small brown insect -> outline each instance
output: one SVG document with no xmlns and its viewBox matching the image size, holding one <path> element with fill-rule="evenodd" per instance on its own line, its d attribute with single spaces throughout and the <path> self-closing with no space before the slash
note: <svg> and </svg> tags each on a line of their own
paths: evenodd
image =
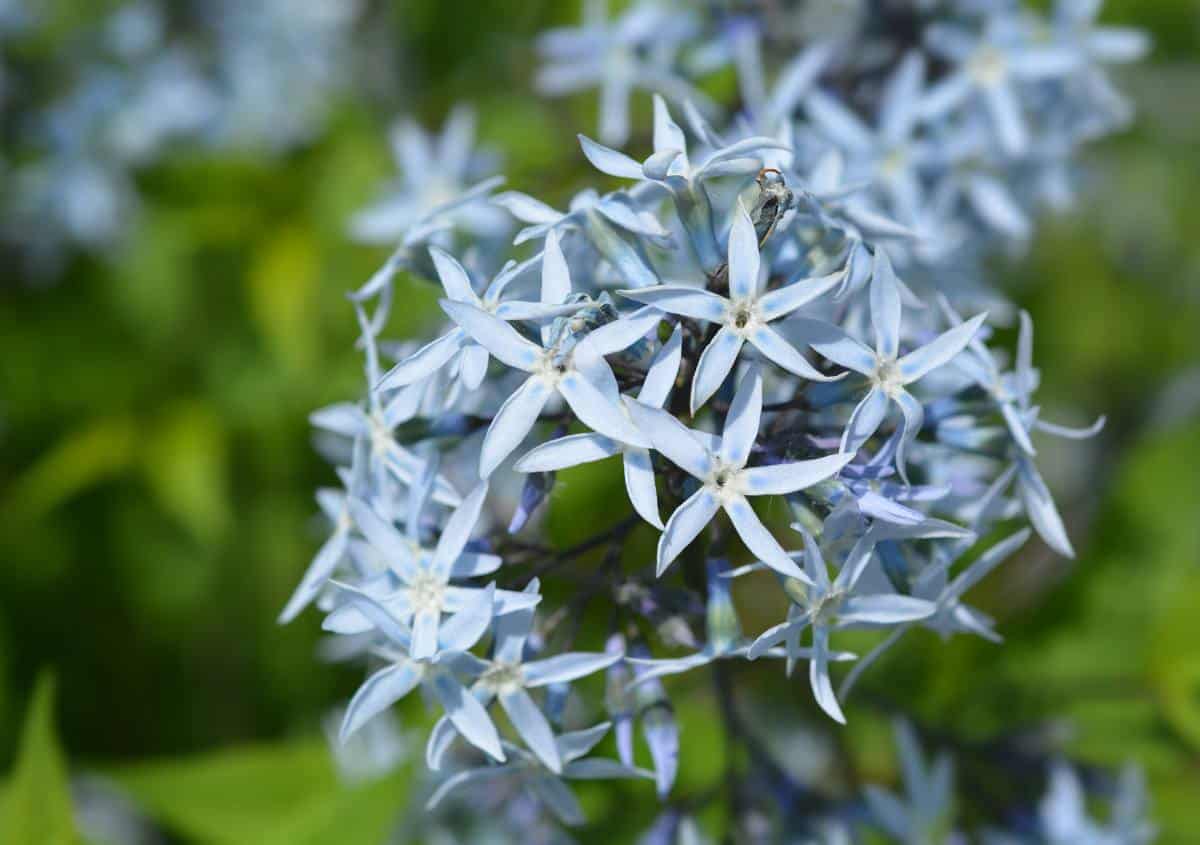
<svg viewBox="0 0 1200 845">
<path fill-rule="evenodd" d="M 791 207 L 794 197 L 792 191 L 786 186 L 782 172 L 775 168 L 763 168 L 755 178 L 760 190 L 759 196 L 750 212 L 760 247 L 771 235 L 786 211 Z"/>
</svg>

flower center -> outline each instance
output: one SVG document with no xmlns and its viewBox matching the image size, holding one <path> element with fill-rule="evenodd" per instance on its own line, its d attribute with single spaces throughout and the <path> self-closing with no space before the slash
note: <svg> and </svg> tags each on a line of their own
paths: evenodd
<svg viewBox="0 0 1200 845">
<path fill-rule="evenodd" d="M 985 86 L 993 86 L 1002 83 L 1007 74 L 1007 60 L 1001 51 L 993 47 L 986 46 L 979 49 L 970 61 L 969 70 L 972 77 L 979 83 Z"/>
<path fill-rule="evenodd" d="M 432 573 L 422 571 L 417 574 L 409 584 L 410 599 L 414 610 L 428 609 L 441 610 L 443 605 L 445 590 L 445 584 L 440 578 Z"/>
<path fill-rule="evenodd" d="M 903 387 L 903 380 L 896 359 L 883 359 L 878 362 L 876 370 L 875 379 L 882 390 L 889 395 L 893 395 Z"/>
<path fill-rule="evenodd" d="M 497 691 L 520 687 L 522 679 L 519 665 L 511 663 L 493 663 L 483 674 L 481 678 L 484 684 Z"/>
</svg>

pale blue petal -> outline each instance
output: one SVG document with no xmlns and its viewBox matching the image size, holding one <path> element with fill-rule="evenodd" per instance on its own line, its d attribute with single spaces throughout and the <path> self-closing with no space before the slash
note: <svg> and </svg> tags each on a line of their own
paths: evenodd
<svg viewBox="0 0 1200 845">
<path fill-rule="evenodd" d="M 519 769 L 511 764 L 501 766 L 489 766 L 461 771 L 443 781 L 432 794 L 425 805 L 426 811 L 431 812 L 435 810 L 447 796 L 456 790 L 474 784 L 480 784 L 509 777 L 517 773 Z"/>
<path fill-rule="evenodd" d="M 756 367 L 749 370 L 740 381 L 729 408 L 724 425 L 719 453 L 725 465 L 740 468 L 747 462 L 755 441 L 759 433 L 762 405 L 762 378 Z"/>
<path fill-rule="evenodd" d="M 854 543 L 834 582 L 834 590 L 841 592 L 848 592 L 852 590 L 873 558 L 877 538 L 876 529 L 871 529 Z"/>
<path fill-rule="evenodd" d="M 915 50 L 910 50 L 890 77 L 881 96 L 879 126 L 881 138 L 894 145 L 907 139 L 918 117 L 918 106 L 925 79 L 925 62 L 922 54 Z"/>
<path fill-rule="evenodd" d="M 762 296 L 759 302 L 762 318 L 769 322 L 784 317 L 818 298 L 842 282 L 846 272 L 842 270 L 825 276 L 799 279 L 781 288 L 769 292 Z"/>
<path fill-rule="evenodd" d="M 847 597 L 838 611 L 838 620 L 840 624 L 870 623 L 875 624 L 895 624 L 927 618 L 936 611 L 936 605 L 932 602 L 921 599 L 895 594 L 874 594 Z"/>
<path fill-rule="evenodd" d="M 578 138 L 585 156 L 593 166 L 604 173 L 621 178 L 640 180 L 643 178 L 643 170 L 641 165 L 633 159 L 626 155 L 596 142 L 579 133 Z"/>
<path fill-rule="evenodd" d="M 546 235 L 542 263 L 541 286 L 541 302 L 545 304 L 560 304 L 565 302 L 571 293 L 571 282 L 569 269 L 559 243 L 558 231 L 552 230 Z"/>
<path fill-rule="evenodd" d="M 724 501 L 723 506 L 739 536 L 753 555 L 781 574 L 808 582 L 808 577 L 788 555 L 759 519 L 745 498 L 739 497 Z"/>
<path fill-rule="evenodd" d="M 604 722 L 590 728 L 561 734 L 556 740 L 561 759 L 566 762 L 571 762 L 587 754 L 604 738 L 611 726 L 610 722 Z"/>
<path fill-rule="evenodd" d="M 501 691 L 498 696 L 501 705 L 513 726 L 531 751 L 556 775 L 562 771 L 562 762 L 559 756 L 553 732 L 545 716 L 524 689 L 517 687 Z"/>
<path fill-rule="evenodd" d="M 684 673 L 693 669 L 710 664 L 715 659 L 714 654 L 706 651 L 678 658 L 664 659 L 629 659 L 638 666 L 638 673 L 636 678 L 628 685 L 630 689 L 635 688 L 644 683 L 667 676 Z"/>
<path fill-rule="evenodd" d="M 656 573 L 660 577 L 670 564 L 709 523 L 720 507 L 720 501 L 706 488 L 701 488 L 678 507 L 668 520 L 658 543 Z"/>
<path fill-rule="evenodd" d="M 654 94 L 653 99 L 654 123 L 653 128 L 653 143 L 655 152 L 670 150 L 686 151 L 687 147 L 686 141 L 682 131 L 672 118 L 664 100 L 660 95 Z"/>
<path fill-rule="evenodd" d="M 835 454 L 817 458 L 787 463 L 748 468 L 743 473 L 742 478 L 745 483 L 745 495 L 782 495 L 802 490 L 834 476 L 854 458 L 852 454 Z"/>
<path fill-rule="evenodd" d="M 806 112 L 813 124 L 843 149 L 854 152 L 867 152 L 873 147 L 873 141 L 870 129 L 852 112 L 833 97 L 818 90 L 809 94 L 804 103 Z"/>
<path fill-rule="evenodd" d="M 624 657 L 619 653 L 598 653 L 570 652 L 535 661 L 527 662 L 523 665 L 522 670 L 525 686 L 535 688 L 549 684 L 569 682 L 607 668 Z"/>
<path fill-rule="evenodd" d="M 387 523 L 367 504 L 356 498 L 352 498 L 348 500 L 349 512 L 354 522 L 376 552 L 380 554 L 388 565 L 403 577 L 410 577 L 415 571 L 415 563 L 412 547 L 394 527 Z"/>
<path fill-rule="evenodd" d="M 1010 155 L 1016 156 L 1025 153 L 1029 143 L 1028 129 L 1015 92 L 1011 85 L 1003 83 L 983 87 L 982 92 L 987 110 L 991 118 L 1002 148 Z"/>
<path fill-rule="evenodd" d="M 796 339 L 810 346 L 820 354 L 837 364 L 865 375 L 873 375 L 877 364 L 877 359 L 874 353 L 864 345 L 847 334 L 839 327 L 822 321 L 805 318 L 791 318 L 784 323 Z"/>
<path fill-rule="evenodd" d="M 699 479 L 707 478 L 712 469 L 712 457 L 703 443 L 673 415 L 662 410 L 645 405 L 635 400 L 626 398 L 625 404 L 635 424 L 650 440 L 653 448 L 677 466 Z"/>
<path fill-rule="evenodd" d="M 455 560 L 450 573 L 452 579 L 476 577 L 489 574 L 496 571 L 502 565 L 502 558 L 498 555 L 482 553 L 464 552 Z"/>
<path fill-rule="evenodd" d="M 744 205 L 739 198 L 734 214 L 728 242 L 728 280 L 731 299 L 736 302 L 742 302 L 754 299 L 757 292 L 760 267 L 760 259 L 757 236 L 754 226 Z"/>
<path fill-rule="evenodd" d="M 417 660 L 423 660 L 434 656 L 438 651 L 438 634 L 440 625 L 441 611 L 436 608 L 423 607 L 418 609 L 414 615 L 413 622 L 411 650 L 411 656 Z"/>
<path fill-rule="evenodd" d="M 461 302 L 465 302 L 478 305 L 480 300 L 475 293 L 467 272 L 453 256 L 436 246 L 430 246 L 429 253 L 448 299 Z"/>
<path fill-rule="evenodd" d="M 780 367 L 794 374 L 813 381 L 824 382 L 835 381 L 845 375 L 829 376 L 823 374 L 810 364 L 799 351 L 769 325 L 759 325 L 746 338 L 764 356 Z"/>
<path fill-rule="evenodd" d="M 846 720 L 834 693 L 830 677 L 828 664 L 829 660 L 828 631 L 824 628 L 816 625 L 813 630 L 813 654 L 810 664 L 810 683 L 816 702 L 832 719 L 845 725 Z"/>
<path fill-rule="evenodd" d="M 743 337 L 726 327 L 722 327 L 701 353 L 692 381 L 690 400 L 690 409 L 693 416 L 721 386 L 733 368 L 743 344 Z"/>
<path fill-rule="evenodd" d="M 502 405 L 490 425 L 481 447 L 479 475 L 486 479 L 523 440 L 535 424 L 542 410 L 552 395 L 552 389 L 539 377 L 530 377 Z"/>
<path fill-rule="evenodd" d="M 562 824 L 569 826 L 582 825 L 586 820 L 578 800 L 565 783 L 552 775 L 546 774 L 532 778 L 531 786 L 538 797 L 551 811 Z"/>
<path fill-rule="evenodd" d="M 494 583 L 478 591 L 475 600 L 468 603 L 440 624 L 438 636 L 440 649 L 447 651 L 465 651 L 473 647 L 483 636 L 491 625 L 495 595 Z"/>
<path fill-rule="evenodd" d="M 618 291 L 621 295 L 666 312 L 709 322 L 722 322 L 727 308 L 727 301 L 721 297 L 704 289 L 680 285 L 659 285 L 652 287 Z"/>
<path fill-rule="evenodd" d="M 319 428 L 349 437 L 368 437 L 370 433 L 369 423 L 362 409 L 355 403 L 346 402 L 325 407 L 311 413 L 308 419 L 312 425 Z"/>
<path fill-rule="evenodd" d="M 520 221 L 532 224 L 553 224 L 559 222 L 565 215 L 539 200 L 521 192 L 511 191 L 505 191 L 493 197 L 491 201 L 507 210 Z"/>
<path fill-rule="evenodd" d="M 348 541 L 348 533 L 344 530 L 335 530 L 318 551 L 301 581 L 283 609 L 278 619 L 279 624 L 286 624 L 294 619 L 321 591 L 346 552 Z"/>
<path fill-rule="evenodd" d="M 440 303 L 445 312 L 469 335 L 499 360 L 511 367 L 530 372 L 542 355 L 541 348 L 523 337 L 505 321 L 494 316 L 473 305 L 445 300 Z"/>
<path fill-rule="evenodd" d="M 924 409 L 920 401 L 904 390 L 900 390 L 895 393 L 894 399 L 901 409 L 903 422 L 901 435 L 896 450 L 896 463 L 899 474 L 906 484 L 908 483 L 907 474 L 907 453 L 910 446 L 919 433 L 924 423 Z"/>
<path fill-rule="evenodd" d="M 983 553 L 963 571 L 956 576 L 943 592 L 943 599 L 956 600 L 985 577 L 1026 542 L 1032 533 L 1030 529 L 1025 528 L 994 544 Z"/>
<path fill-rule="evenodd" d="M 649 447 L 650 443 L 634 425 L 629 418 L 614 401 L 610 401 L 597 387 L 577 371 L 568 373 L 559 380 L 557 389 L 580 421 L 597 432 L 633 446 Z"/>
<path fill-rule="evenodd" d="M 668 339 L 659 350 L 648 369 L 638 396 L 638 401 L 659 408 L 664 406 L 677 379 L 681 359 L 682 337 L 682 326 L 677 323 Z"/>
<path fill-rule="evenodd" d="M 1029 237 L 1032 227 L 1030 219 L 1004 184 L 994 179 L 978 175 L 969 181 L 966 187 L 966 193 L 972 208 L 985 223 L 1002 233 L 1016 239 L 1022 240 Z"/>
<path fill-rule="evenodd" d="M 453 725 L 466 740 L 498 761 L 503 762 L 505 757 L 496 728 L 483 705 L 454 678 L 445 672 L 439 672 L 433 682 L 433 689 Z"/>
<path fill-rule="evenodd" d="M 459 366 L 459 373 L 464 387 L 469 391 L 477 390 L 483 382 L 487 374 L 487 370 L 490 359 L 490 355 L 484 347 L 474 343 L 469 345 L 463 350 Z"/>
<path fill-rule="evenodd" d="M 921 378 L 931 371 L 949 362 L 967 346 L 987 317 L 987 313 L 981 313 L 968 321 L 946 331 L 933 340 L 900 358 L 897 365 L 904 383 L 909 384 Z"/>
<path fill-rule="evenodd" d="M 658 326 L 662 319 L 662 312 L 655 308 L 646 306 L 629 315 L 623 316 L 590 332 L 579 345 L 596 355 L 603 356 L 624 350 L 633 345 Z"/>
<path fill-rule="evenodd" d="M 471 533 L 478 522 L 488 490 L 488 483 L 482 480 L 468 495 L 448 519 L 436 546 L 433 561 L 433 569 L 448 576 L 454 563 L 462 552 L 470 538 Z"/>
<path fill-rule="evenodd" d="M 769 649 L 785 641 L 788 637 L 808 626 L 809 618 L 806 614 L 800 617 L 786 621 L 771 627 L 758 636 L 750 646 L 747 652 L 748 659 L 755 660 L 767 653 Z"/>
<path fill-rule="evenodd" d="M 1026 513 L 1035 529 L 1047 545 L 1063 556 L 1073 558 L 1075 553 L 1060 515 L 1049 490 L 1033 462 L 1027 456 L 1018 456 L 1017 461 L 1017 485 Z"/>
<path fill-rule="evenodd" d="M 423 675 L 423 667 L 408 660 L 384 668 L 371 675 L 358 689 L 347 707 L 339 733 L 339 742 L 344 744 L 361 726 L 405 696 L 419 683 Z"/>
<path fill-rule="evenodd" d="M 612 456 L 620 452 L 622 447 L 612 439 L 593 432 L 566 436 L 542 444 L 529 451 L 517 461 L 514 467 L 516 471 L 526 473 L 554 471 L 568 467 L 592 462 Z"/>
<path fill-rule="evenodd" d="M 886 415 L 890 402 L 886 393 L 880 387 L 873 387 L 854 409 L 844 431 L 840 447 L 841 451 L 853 456 L 881 425 Z"/>
<path fill-rule="evenodd" d="M 901 323 L 901 304 L 899 286 L 892 264 L 885 250 L 877 247 L 870 291 L 870 313 L 876 339 L 876 352 L 881 358 L 892 359 L 898 354 Z"/>
<path fill-rule="evenodd" d="M 634 510 L 651 525 L 661 531 L 664 527 L 659 514 L 655 478 L 649 451 L 630 447 L 623 456 L 623 471 L 627 493 Z"/>
<path fill-rule="evenodd" d="M 391 389 L 415 383 L 429 377 L 451 360 L 461 347 L 465 337 L 464 333 L 460 328 L 456 328 L 429 343 L 390 369 L 374 387 L 379 390 Z"/>
</svg>

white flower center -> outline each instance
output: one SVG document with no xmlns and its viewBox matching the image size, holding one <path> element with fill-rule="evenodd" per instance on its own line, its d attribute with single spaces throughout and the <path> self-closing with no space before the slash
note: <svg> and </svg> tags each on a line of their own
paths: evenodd
<svg viewBox="0 0 1200 845">
<path fill-rule="evenodd" d="M 893 358 L 880 359 L 877 363 L 874 379 L 880 388 L 889 396 L 893 396 L 903 388 L 904 384 L 902 376 L 899 369 L 897 360 Z"/>
<path fill-rule="evenodd" d="M 522 686 L 522 677 L 520 664 L 498 662 L 492 664 L 482 675 L 481 680 L 485 685 L 498 692 L 517 688 Z"/>
<path fill-rule="evenodd" d="M 431 609 L 441 611 L 443 607 L 445 595 L 445 584 L 443 580 L 432 572 L 422 571 L 416 574 L 409 584 L 409 595 L 414 611 Z"/>
<path fill-rule="evenodd" d="M 984 86 L 994 86 L 1003 82 L 1007 76 L 1008 64 L 1005 55 L 999 50 L 990 46 L 984 46 L 977 50 L 975 54 L 970 60 L 968 67 L 968 72 L 975 81 Z"/>
<path fill-rule="evenodd" d="M 741 469 L 735 466 L 717 463 L 712 471 L 707 481 L 707 486 L 722 500 L 732 499 L 742 494 L 742 477 Z"/>
<path fill-rule="evenodd" d="M 745 335 L 751 332 L 762 322 L 758 311 L 757 304 L 753 301 L 732 302 L 726 313 L 726 326 L 741 335 Z"/>
</svg>

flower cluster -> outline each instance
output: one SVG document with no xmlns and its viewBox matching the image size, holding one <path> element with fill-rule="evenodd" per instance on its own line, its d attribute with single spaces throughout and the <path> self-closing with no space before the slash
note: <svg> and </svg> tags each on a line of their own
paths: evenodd
<svg viewBox="0 0 1200 845">
<path fill-rule="evenodd" d="M 1039 202 L 1063 200 L 1074 149 L 1127 117 L 1100 66 L 1142 52 L 1141 35 L 1095 25 L 1097 3 L 1065 0 L 1045 19 L 1002 0 L 977 0 L 934 12 L 933 4 L 852 4 L 837 25 L 807 10 L 798 29 L 773 29 L 769 12 L 703 16 L 665 3 L 636 3 L 612 23 L 593 5 L 583 27 L 546 33 L 541 87 L 556 92 L 601 85 L 602 137 L 614 143 L 629 134 L 624 103 L 632 87 L 653 91 L 653 137 L 633 155 L 580 135 L 581 154 L 620 189 L 580 191 L 565 212 L 474 171 L 466 120 L 460 112 L 437 141 L 404 124 L 396 136 L 402 183 L 354 222 L 359 237 L 397 245 L 382 269 L 353 295 L 366 361 L 366 398 L 313 414 L 339 464 L 340 488 L 318 494 L 333 528 L 281 617 L 286 622 L 313 602 L 324 613 L 330 654 L 375 667 L 346 710 L 343 738 L 419 687 L 443 714 L 429 736 L 425 760 L 434 771 L 458 764 L 428 805 L 476 784 L 520 814 L 538 805 L 567 825 L 583 819 L 570 779 L 648 778 L 669 795 L 682 747 L 662 679 L 708 667 L 727 697 L 726 666 L 768 658 L 788 676 L 803 662 L 816 706 L 840 723 L 850 686 L 872 661 L 914 627 L 999 640 L 993 620 L 965 602 L 965 593 L 1025 543 L 1032 529 L 1059 554 L 1074 554 L 1063 520 L 1038 470 L 1032 434 L 1092 435 L 1040 420 L 1030 318 L 1021 312 L 1014 356 L 993 335 L 1015 312 L 986 280 L 982 258 L 1027 236 Z M 539 515 L 561 469 L 620 457 L 630 515 L 572 549 L 551 549 L 539 540 Z M 906 763 L 910 802 L 874 790 L 865 818 L 903 842 L 923 842 L 949 791 L 948 766 Z M 425 345 L 381 341 L 399 270 L 439 283 L 444 326 Z M 739 109 L 716 129 L 717 106 L 699 98 L 688 72 L 730 61 L 742 82 Z M 1078 785 L 1058 769 L 1043 831 L 1017 841 L 1060 842 L 1070 802 L 1084 825 Z M 732 589 L 778 596 L 787 616 L 764 631 L 743 635 Z M 832 842 L 864 817 L 826 800 L 806 816 L 807 834 Z M 590 599 L 607 600 L 603 637 L 576 651 Z M 658 532 L 655 560 L 627 560 L 623 541 L 638 529 Z M 835 647 L 847 628 L 885 633 L 865 658 Z M 678 841 L 681 818 L 671 808 L 652 842 Z M 736 738 L 750 731 L 726 696 L 722 716 Z M 776 69 L 766 60 L 797 32 L 803 43 Z M 648 745 L 652 770 L 635 765 L 636 733 Z M 551 583 L 567 572 L 572 589 L 558 607 Z M 618 759 L 591 753 L 611 729 Z M 522 224 L 510 251 L 501 208 Z M 587 694 L 591 675 L 604 676 L 605 701 Z M 595 570 L 571 566 L 593 551 L 603 558 Z M 837 690 L 834 668 L 851 665 Z"/>
<path fill-rule="evenodd" d="M 99 251 L 117 242 L 137 210 L 136 172 L 185 142 L 195 148 L 254 148 L 283 151 L 318 133 L 336 94 L 350 83 L 348 57 L 362 3 L 321 0 L 299 4 L 275 0 L 247 4 L 230 0 L 210 0 L 180 15 L 155 0 L 130 0 L 44 55 L 21 56 L 40 40 L 53 40 L 52 20 L 34 4 L 9 0 L 0 9 L 0 50 L 22 57 L 7 75 L 0 61 L 0 107 L 12 107 L 19 159 L 6 163 L 5 196 L 0 234 L 27 254 L 35 269 L 53 270 L 69 247 Z"/>
</svg>

